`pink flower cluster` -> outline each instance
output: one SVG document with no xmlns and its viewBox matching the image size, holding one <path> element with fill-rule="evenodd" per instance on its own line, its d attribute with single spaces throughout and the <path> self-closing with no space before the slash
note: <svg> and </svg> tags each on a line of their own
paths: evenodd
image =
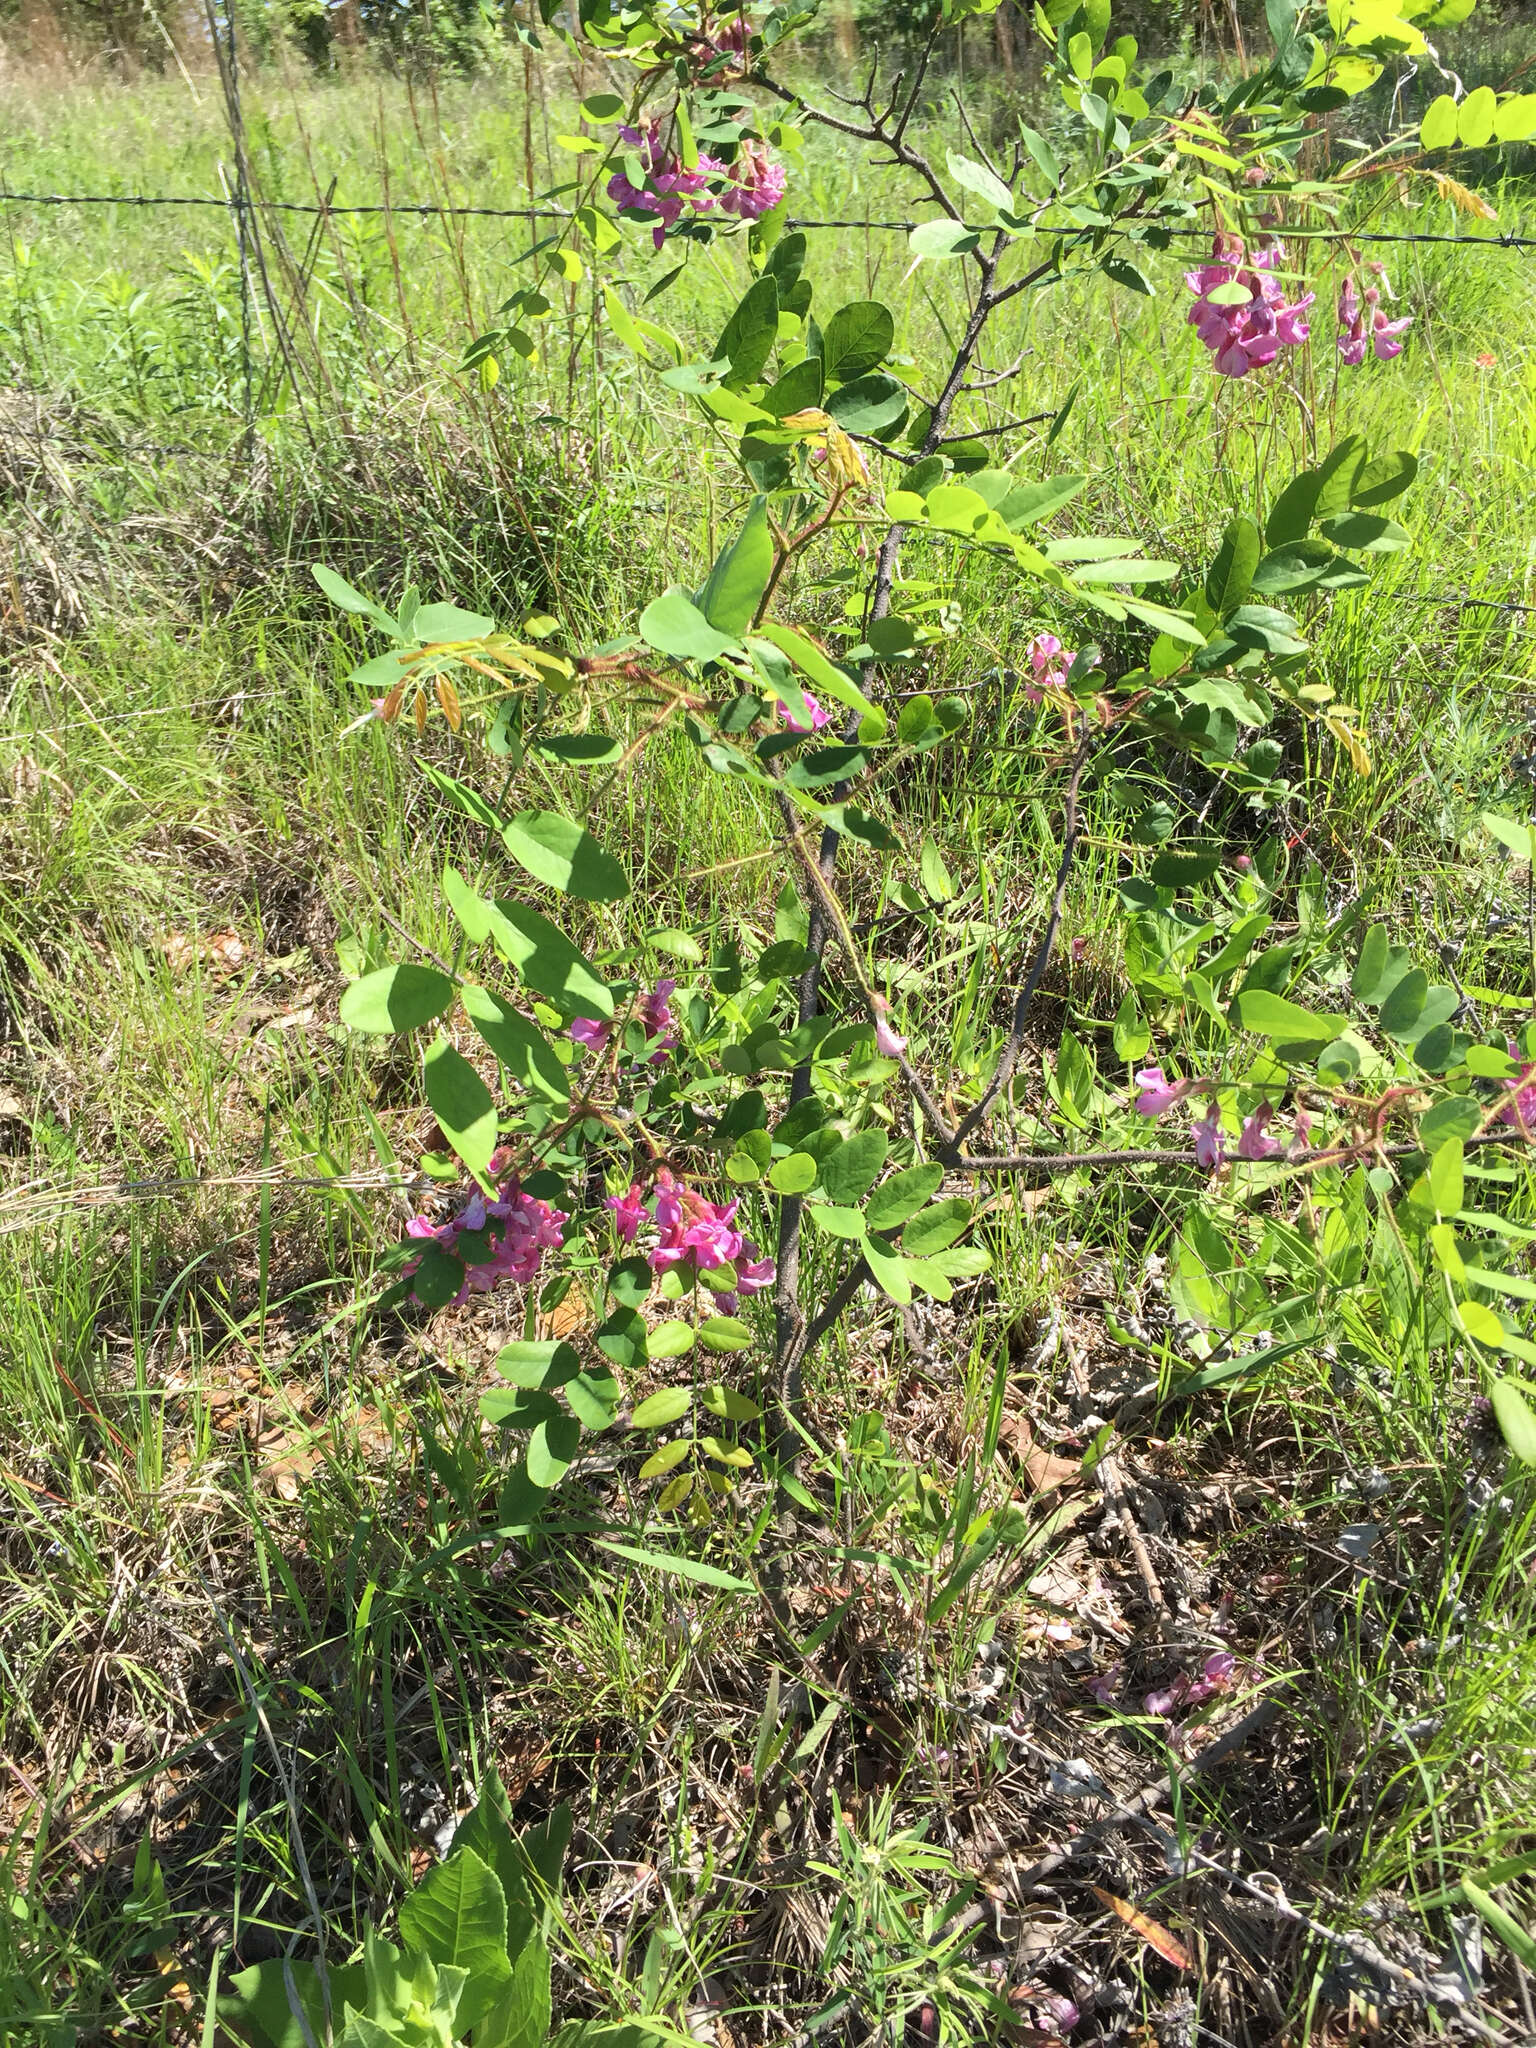
<svg viewBox="0 0 1536 2048">
<path fill-rule="evenodd" d="M 675 1179 L 669 1168 L 660 1168 L 650 1193 L 651 1207 L 647 1209 L 647 1192 L 641 1183 L 634 1183 L 623 1197 L 607 1197 L 620 1237 L 627 1244 L 635 1243 L 643 1226 L 654 1224 L 658 1237 L 644 1251 L 653 1271 L 658 1274 L 689 1261 L 698 1272 L 734 1268 L 734 1287 L 716 1297 L 722 1312 L 731 1313 L 739 1304 L 739 1296 L 755 1294 L 771 1284 L 776 1274 L 773 1259 L 759 1256 L 758 1246 L 734 1226 L 737 1203 L 715 1204 Z"/>
<path fill-rule="evenodd" d="M 635 1015 L 645 1028 L 647 1038 L 659 1041 L 648 1062 L 653 1066 L 663 1064 L 679 1040 L 669 1005 L 677 986 L 675 979 L 661 979 L 653 992 L 641 996 Z M 569 1034 L 573 1041 L 587 1050 L 600 1051 L 607 1043 L 614 1029 L 612 1024 L 602 1020 L 578 1018 L 569 1026 Z"/>
<path fill-rule="evenodd" d="M 536 1281 L 546 1250 L 559 1249 L 563 1241 L 560 1226 L 568 1219 L 567 1214 L 522 1191 L 515 1176 L 503 1186 L 498 1198 L 490 1201 L 477 1191 L 458 1214 L 442 1225 L 435 1225 L 423 1214 L 410 1220 L 406 1233 L 413 1239 L 430 1240 L 455 1257 L 465 1258 L 459 1242 L 467 1234 L 485 1234 L 491 1253 L 489 1260 L 466 1264 L 466 1279 L 451 1305 L 460 1305 L 471 1291 L 484 1294 L 506 1279 L 526 1286 Z M 417 1270 L 419 1258 L 402 1269 L 407 1277 Z"/>
<path fill-rule="evenodd" d="M 1178 1674 L 1168 1686 L 1148 1693 L 1144 1701 L 1145 1713 L 1168 1720 L 1178 1708 L 1198 1705 L 1231 1687 L 1234 1677 L 1236 1660 L 1231 1652 L 1217 1652 L 1206 1659 L 1200 1677 L 1193 1677 L 1185 1673 Z"/>
<path fill-rule="evenodd" d="M 1390 321 L 1381 307 L 1382 290 L 1373 284 L 1360 296 L 1354 278 L 1345 280 L 1340 292 L 1338 307 L 1339 332 L 1337 343 L 1340 356 L 1347 366 L 1356 367 L 1363 363 L 1368 343 L 1379 361 L 1388 361 L 1400 354 L 1403 346 L 1400 336 L 1413 324 L 1411 315 Z"/>
<path fill-rule="evenodd" d="M 1519 1072 L 1511 1083 L 1514 1093 L 1498 1110 L 1496 1120 L 1528 1136 L 1536 1134 L 1536 1082 L 1531 1077 L 1536 1074 L 1536 1062 L 1519 1062 L 1519 1047 L 1513 1039 L 1506 1040 L 1510 1057 L 1519 1063 Z"/>
<path fill-rule="evenodd" d="M 1191 1127 L 1197 1164 L 1213 1173 L 1227 1158 L 1226 1141 L 1214 1082 L 1203 1079 L 1169 1082 L 1160 1066 L 1139 1070 L 1135 1077 L 1139 1091 L 1134 1106 L 1139 1115 L 1156 1119 L 1193 1094 L 1204 1094 L 1210 1102 L 1206 1114 Z M 1298 1111 L 1289 1147 L 1266 1130 L 1274 1115 L 1274 1107 L 1266 1100 L 1241 1123 L 1236 1156 L 1243 1161 L 1258 1162 L 1286 1152 L 1291 1157 L 1306 1147 L 1311 1123 L 1305 1111 Z"/>
<path fill-rule="evenodd" d="M 1056 635 L 1046 632 L 1036 636 L 1029 645 L 1027 652 L 1035 679 L 1034 684 L 1025 686 L 1024 695 L 1028 702 L 1035 704 L 1042 702 L 1046 689 L 1061 690 L 1065 688 L 1068 674 L 1076 657 L 1073 650 L 1066 649 Z"/>
<path fill-rule="evenodd" d="M 1310 328 L 1305 316 L 1316 295 L 1311 293 L 1289 304 L 1280 283 L 1268 273 L 1286 259 L 1282 244 L 1273 241 L 1246 257 L 1242 238 L 1222 232 L 1216 236 L 1210 262 L 1185 274 L 1185 282 L 1196 298 L 1187 318 L 1212 356 L 1216 373 L 1236 380 L 1274 361 L 1282 347 L 1299 345 L 1309 338 Z M 1237 285 L 1248 295 L 1231 303 L 1215 303 L 1210 296 L 1220 288 Z"/>
<path fill-rule="evenodd" d="M 748 138 L 740 144 L 736 163 L 730 166 L 706 152 L 699 152 L 694 169 L 685 169 L 675 149 L 665 142 L 659 119 L 641 129 L 625 126 L 618 131 L 621 139 L 637 156 L 645 174 L 643 184 L 637 186 L 622 169 L 614 173 L 607 186 L 608 196 L 618 207 L 655 215 L 654 244 L 660 250 L 670 229 L 688 212 L 701 215 L 717 209 L 745 221 L 755 221 L 784 199 L 787 179 L 783 167 L 772 161 L 764 145 Z"/>
</svg>

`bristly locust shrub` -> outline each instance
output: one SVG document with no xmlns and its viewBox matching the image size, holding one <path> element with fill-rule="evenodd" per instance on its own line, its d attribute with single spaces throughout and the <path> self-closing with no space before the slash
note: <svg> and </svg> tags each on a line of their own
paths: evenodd
<svg viewBox="0 0 1536 2048">
<path fill-rule="evenodd" d="M 585 101 L 570 227 L 530 253 L 535 274 L 469 354 L 486 386 L 535 349 L 553 302 L 542 289 L 623 247 L 630 228 L 678 251 L 744 232 L 752 281 L 704 358 L 607 289 L 611 329 L 734 453 L 741 478 L 735 530 L 698 585 L 657 588 L 620 639 L 580 656 L 548 617 L 499 632 L 491 620 L 409 594 L 395 617 L 324 571 L 329 593 L 391 642 L 358 672 L 378 717 L 421 730 L 438 709 L 482 774 L 422 771 L 479 828 L 481 855 L 441 884 L 461 936 L 452 963 L 404 959 L 355 981 L 341 1006 L 357 1031 L 421 1034 L 424 1096 L 477 1191 L 440 1221 L 421 1218 L 395 1258 L 400 1290 L 431 1308 L 508 1279 L 528 1288 L 525 1340 L 505 1352 L 485 1412 L 524 1442 L 502 1518 L 533 1523 L 588 1429 L 674 1431 L 649 1456 L 657 1508 L 703 1517 L 754 1460 L 746 1440 L 771 1404 L 768 1442 L 791 1493 L 805 1353 L 872 1286 L 894 1304 L 943 1299 L 989 1264 L 969 1189 L 1015 1171 L 1156 1173 L 1186 1211 L 1175 1280 L 1196 1336 L 1190 1385 L 1231 1372 L 1235 1338 L 1268 1332 L 1263 1357 L 1298 1349 L 1372 1262 L 1393 1261 L 1436 1339 L 1482 1361 L 1514 1448 L 1535 1451 L 1536 1420 L 1497 1358 L 1536 1362 L 1520 1319 L 1536 1286 L 1512 1269 L 1514 1237 L 1467 1189 L 1497 1204 L 1499 1143 L 1522 1141 L 1536 1116 L 1536 1043 L 1477 1029 L 1479 993 L 1435 985 L 1359 904 L 1330 914 L 1273 839 L 1234 859 L 1215 843 L 1174 841 L 1167 787 L 1140 806 L 1121 853 L 1126 987 L 1112 1047 L 1116 1082 L 1069 1030 L 1055 1057 L 1025 1064 L 1030 1000 L 1052 962 L 1087 773 L 1155 784 L 1152 763 L 1179 755 L 1259 817 L 1296 793 L 1281 776 L 1287 735 L 1372 763 L 1357 718 L 1318 672 L 1317 619 L 1411 538 L 1394 515 L 1417 470 L 1416 455 L 1346 434 L 1320 445 L 1292 382 L 1310 355 L 1352 376 L 1388 375 L 1411 325 L 1333 223 L 1367 181 L 1425 178 L 1474 203 L 1431 157 L 1517 132 L 1531 96 L 1438 99 L 1421 131 L 1396 137 L 1331 174 L 1321 117 L 1345 106 L 1396 61 L 1436 65 L 1429 35 L 1471 0 L 1269 0 L 1273 58 L 1226 92 L 1144 75 L 1106 0 L 1048 0 L 1036 12 L 1073 134 L 1071 161 L 1021 123 L 994 161 L 964 121 L 967 145 L 937 166 L 911 140 L 924 66 L 887 98 L 813 105 L 773 75 L 777 50 L 810 11 L 791 2 L 763 16 L 581 0 L 581 37 L 634 81 Z M 1019 962 L 1010 1019 L 983 1066 L 947 1075 L 910 1042 L 838 882 L 838 861 L 880 869 L 904 910 L 929 922 L 955 886 L 930 845 L 920 891 L 889 873 L 906 846 L 886 796 L 905 764 L 956 741 L 968 718 L 961 698 L 917 686 L 926 662 L 967 630 L 945 562 L 983 556 L 1017 581 L 1028 694 L 1046 710 L 1065 790 L 1060 861 L 1042 927 Z M 1152 296 L 1147 255 L 1190 241 L 1188 323 L 1234 424 L 1269 451 L 1296 443 L 1295 475 L 1271 452 L 1241 484 L 1208 563 L 1142 555 L 1132 539 L 1060 531 L 1085 475 L 1034 473 L 1022 429 L 978 439 L 962 422 L 996 316 L 1024 296 L 1097 271 L 1105 289 Z M 777 840 L 788 871 L 772 944 L 653 929 L 616 854 L 589 829 L 597 797 L 665 727 L 681 728 L 701 777 L 720 777 Z M 817 123 L 894 163 L 916 183 L 912 262 L 964 265 L 968 312 L 932 378 L 914 373 L 891 310 L 874 300 L 823 307 L 792 195 L 801 129 Z M 578 1272 L 607 1277 L 591 1338 L 541 1343 L 536 1319 Z M 587 801 L 548 810 L 547 769 L 599 778 Z M 693 1384 L 641 1395 L 651 1361 L 689 1355 Z M 1151 1121 L 1194 1115 L 1173 1147 L 1138 1144 Z M 1152 1057 L 1178 1024 L 1190 1071 Z M 1530 841 L 1517 822 L 1489 822 L 1522 860 Z M 1318 305 L 1336 303 L 1338 330 L 1313 341 Z"/>
</svg>

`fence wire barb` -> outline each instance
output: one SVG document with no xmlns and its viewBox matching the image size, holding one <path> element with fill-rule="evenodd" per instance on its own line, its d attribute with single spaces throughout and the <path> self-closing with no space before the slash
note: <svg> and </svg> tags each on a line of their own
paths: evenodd
<svg viewBox="0 0 1536 2048">
<path fill-rule="evenodd" d="M 189 195 L 26 193 L 0 189 L 0 203 L 52 206 L 122 205 L 144 208 L 171 206 L 212 208 L 222 212 L 282 212 L 307 216 L 414 216 L 424 221 L 434 217 L 569 221 L 573 216 L 569 210 L 552 207 L 511 207 L 461 206 L 448 201 L 336 204 Z M 1427 245 L 1525 251 L 1536 250 L 1536 237 L 1511 234 L 1465 235 L 1420 231 L 1394 232 L 1367 230 L 1286 228 L 1290 240 L 1377 245 Z M 859 230 L 910 234 L 921 223 L 909 220 L 789 217 L 784 224 L 790 230 Z M 1209 241 L 1209 228 L 1169 228 L 1157 230 L 1171 239 Z"/>
</svg>

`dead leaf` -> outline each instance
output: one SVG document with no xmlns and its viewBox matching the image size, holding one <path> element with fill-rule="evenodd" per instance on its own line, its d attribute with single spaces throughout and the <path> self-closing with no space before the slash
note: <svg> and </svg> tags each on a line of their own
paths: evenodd
<svg viewBox="0 0 1536 2048">
<path fill-rule="evenodd" d="M 541 1335 L 547 1340 L 560 1340 L 590 1328 L 594 1320 L 590 1304 L 578 1288 L 573 1285 L 557 1304 L 539 1318 Z"/>
<path fill-rule="evenodd" d="M 235 930 L 226 929 L 197 941 L 180 930 L 167 933 L 161 941 L 161 948 L 172 971 L 178 974 L 184 973 L 197 963 L 207 964 L 218 976 L 234 973 L 245 963 L 246 946 Z"/>
<path fill-rule="evenodd" d="M 1187 1970 L 1192 1966 L 1189 1953 L 1171 1932 L 1130 1903 L 1096 1886 L 1091 1886 L 1094 1895 L 1117 1915 L 1160 1955 L 1178 1969 Z"/>
<path fill-rule="evenodd" d="M 1014 1455 L 1030 1488 L 1035 1492 L 1046 1493 L 1080 1481 L 1082 1477 L 1081 1460 L 1064 1459 L 1035 1446 L 1032 1427 L 1027 1417 L 1015 1414 L 1004 1416 L 999 1438 Z"/>
</svg>

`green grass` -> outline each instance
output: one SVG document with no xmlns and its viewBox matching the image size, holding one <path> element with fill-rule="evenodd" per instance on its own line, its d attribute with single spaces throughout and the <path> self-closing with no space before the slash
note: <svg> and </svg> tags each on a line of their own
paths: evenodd
<svg viewBox="0 0 1536 2048">
<path fill-rule="evenodd" d="M 724 455 L 700 455 L 682 403 L 607 340 L 591 377 L 566 375 L 567 342 L 591 311 L 581 286 L 538 363 L 482 398 L 452 374 L 468 334 L 518 281 L 519 227 L 469 223 L 460 271 L 437 224 L 382 227 L 337 228 L 305 304 L 333 387 L 290 389 L 244 465 L 238 280 L 221 216 L 9 209 L 0 258 L 0 347 L 56 421 L 53 467 L 27 458 L 0 503 L 8 565 L 0 809 L 0 1486 L 0 1837 L 0 2039 L 170 2039 L 184 2020 L 155 1959 L 133 1855 L 146 1838 L 165 1875 L 168 1949 L 201 2025 L 209 1972 L 284 1949 L 306 1912 L 285 1773 L 336 1955 L 391 1908 L 439 1822 L 495 1761 L 527 1814 L 569 1798 L 578 1822 L 556 2010 L 685 2021 L 706 1991 L 742 2040 L 791 2038 L 842 1981 L 876 2011 L 924 1948 L 919 1909 L 870 1894 L 855 1937 L 834 1911 L 877 1868 L 906 1884 L 902 1829 L 925 1822 L 942 1861 L 917 1890 L 977 1874 L 1005 1901 L 969 1961 L 1012 1955 L 1011 1876 L 1099 1811 L 1049 1788 L 1049 1766 L 1084 1756 L 1119 1798 L 1170 1762 L 1140 1699 L 1181 1661 L 1135 1642 L 1118 1720 L 1093 1709 L 1046 1621 L 1103 1665 L 1139 1588 L 1117 1537 L 1055 1532 L 1009 1455 L 977 1468 L 995 1385 L 1054 1443 L 1180 1354 L 1161 1274 L 1184 1209 L 1156 1180 L 1070 1177 L 988 1209 L 995 1293 L 892 1331 L 867 1303 L 812 1363 L 804 1476 L 834 1536 L 786 1587 L 802 1639 L 837 1600 L 853 1602 L 796 1706 L 784 1759 L 755 1768 L 769 1674 L 806 1681 L 766 1608 L 617 1562 L 581 1535 L 454 1551 L 461 1532 L 494 1524 L 508 1457 L 475 1408 L 490 1355 L 522 1328 L 520 1303 L 401 1323 L 372 1316 L 368 1272 L 409 1211 L 391 1188 L 306 1189 L 304 1175 L 409 1173 L 432 1138 L 409 1059 L 366 1054 L 335 1020 L 343 973 L 398 944 L 451 947 L 436 877 L 470 845 L 344 679 L 367 643 L 315 593 L 307 565 L 329 559 L 387 599 L 409 578 L 513 621 L 552 608 L 575 645 L 624 633 L 663 580 L 697 578 L 742 501 Z M 1439 1890 L 1528 1851 L 1536 1692 L 1531 1479 L 1466 1426 L 1477 1377 L 1403 1276 L 1386 1233 L 1363 1233 L 1361 1273 L 1316 1345 L 1161 1412 L 1126 1448 L 1156 1563 L 1202 1656 L 1225 1601 L 1246 1688 L 1283 1687 L 1282 1719 L 1176 1817 L 1275 1871 L 1326 1925 L 1386 1927 L 1408 1967 L 1430 1974 L 1450 1942 Z M 1536 292 L 1519 257 L 1425 247 L 1393 255 L 1392 282 L 1417 322 L 1400 362 L 1302 385 L 1320 446 L 1345 427 L 1418 450 L 1424 469 L 1401 514 L 1415 539 L 1322 627 L 1317 661 L 1370 742 L 1368 778 L 1315 726 L 1284 727 L 1292 805 L 1259 819 L 1166 760 L 1131 748 L 1093 781 L 1068 916 L 1084 957 L 1054 971 L 1017 1117 L 1037 1112 L 1040 1064 L 1069 1024 L 1119 1086 L 1106 1028 L 1125 989 L 1120 881 L 1128 822 L 1150 795 L 1233 849 L 1288 841 L 1285 914 L 1319 932 L 1356 904 L 1434 967 L 1444 945 L 1464 985 L 1531 999 L 1524 878 L 1475 827 L 1482 809 L 1526 810 L 1532 647 L 1525 615 L 1457 600 L 1531 601 Z M 1089 629 L 993 564 L 934 556 L 931 574 L 968 620 L 923 681 L 970 694 L 968 739 L 892 792 L 909 889 L 931 837 L 962 891 L 941 929 L 926 932 L 858 861 L 848 888 L 928 1068 L 973 1084 L 1001 1041 L 1004 983 L 1048 896 L 1060 825 L 1055 740 L 1010 673 L 1033 631 Z M 1025 432 L 1021 467 L 1092 475 L 1074 522 L 1195 562 L 1253 492 L 1256 444 L 1308 459 L 1293 408 L 1211 384 L 1168 257 L 1149 302 L 1074 279 L 1006 321 L 987 362 L 1022 370 L 972 407 L 977 429 L 1076 402 L 1053 447 Z M 371 199 L 387 162 L 392 192 L 516 206 L 527 197 L 518 79 L 418 93 L 261 75 L 246 90 L 254 159 L 267 197 Z M 651 926 L 772 934 L 784 862 L 761 858 L 766 813 L 665 738 L 595 807 L 594 830 L 624 853 Z M 4 176 L 13 189 L 217 189 L 221 115 L 178 83 L 58 96 L 10 84 Z M 1181 1880 L 1132 1838 L 1095 1875 L 1198 1942 L 1201 2021 L 1226 2039 L 1319 2038 L 1344 2003 L 1326 1951 L 1237 1918 L 1217 1881 Z M 921 385 L 958 310 L 954 273 L 906 269 L 902 238 L 854 231 L 816 241 L 817 303 L 886 296 Z M 1077 1885 L 1064 1892 L 1080 1943 L 1038 1973 L 1061 1995 L 1117 1983 L 1150 2025 L 1180 1985 Z M 969 1520 L 1017 1494 L 1040 1546 L 928 1618 Z M 650 312 L 706 350 L 744 281 L 733 246 L 705 250 Z M 901 215 L 901 186 L 814 152 L 796 201 L 807 213 Z M 1027 1741 L 989 1735 L 957 1709 L 983 1642 L 1006 1644 L 998 1720 L 1027 1700 Z M 569 1489 L 642 1545 L 661 1526 L 625 1468 Z M 724 1570 L 749 1569 L 762 1490 L 748 1487 L 699 1545 Z M 557 104 L 537 108 L 535 186 L 569 174 Z M 1522 1987 L 1490 1939 L 1490 2009 L 1512 2022 Z M 1534 1210 L 1519 1166 L 1481 1193 L 1518 1221 Z M 1260 1252 L 1259 1227 L 1218 1196 L 1209 1206 L 1242 1255 Z M 1457 216 L 1432 199 L 1381 224 L 1450 230 Z M 1366 1521 L 1383 1531 L 1358 1573 L 1335 1538 Z M 640 241 L 629 274 L 639 297 L 671 264 Z M 119 451 L 137 442 L 215 447 L 220 462 Z M 1531 225 L 1529 198 L 1498 193 L 1502 227 Z M 798 602 L 826 625 L 837 597 L 807 584 Z M 1056 1309 L 1067 1343 L 1032 1365 Z M 1140 1317 L 1150 1354 L 1113 1336 Z M 594 945 L 626 936 L 595 910 Z M 1506 1901 L 1529 1924 L 1529 1878 Z"/>
</svg>

